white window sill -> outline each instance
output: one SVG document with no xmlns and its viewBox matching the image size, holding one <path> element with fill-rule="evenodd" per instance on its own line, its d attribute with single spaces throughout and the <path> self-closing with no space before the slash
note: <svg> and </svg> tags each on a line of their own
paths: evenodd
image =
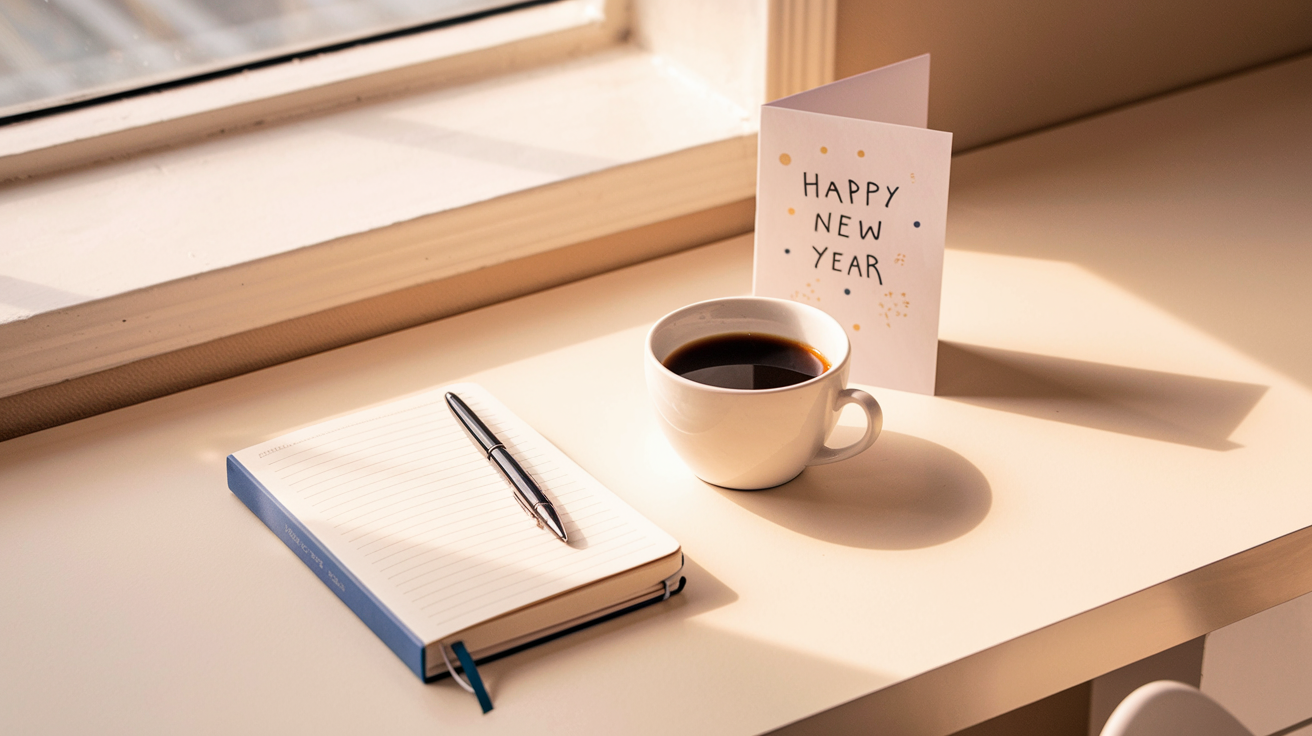
<svg viewBox="0 0 1312 736">
<path fill-rule="evenodd" d="M 6 280 L 0 312 L 0 361 L 9 366 L 0 382 L 0 397 L 391 291 L 754 195 L 753 120 L 745 112 L 647 52 L 622 47 L 587 59 L 277 126 L 16 185 L 0 191 L 0 270 Z M 648 187 L 648 181 L 679 177 L 681 186 Z"/>
</svg>

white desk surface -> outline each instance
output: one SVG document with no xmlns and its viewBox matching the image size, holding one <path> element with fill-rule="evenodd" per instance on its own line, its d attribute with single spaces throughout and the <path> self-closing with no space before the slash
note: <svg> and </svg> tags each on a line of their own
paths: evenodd
<svg viewBox="0 0 1312 736">
<path fill-rule="evenodd" d="M 885 434 L 872 450 L 848 462 L 810 469 L 790 485 L 758 494 L 716 490 L 691 477 L 661 438 L 645 401 L 640 353 L 647 327 L 664 312 L 692 301 L 750 290 L 750 237 L 740 238 L 0 444 L 0 722 L 9 733 L 760 733 L 794 723 L 789 733 L 949 733 L 1312 590 L 1312 452 L 1312 242 L 1312 61 L 1306 59 L 956 158 L 942 316 L 939 397 L 872 389 L 886 409 Z M 497 708 L 487 716 L 450 682 L 424 686 L 226 488 L 223 461 L 228 452 L 337 414 L 455 380 L 478 380 L 616 492 L 683 542 L 690 585 L 680 598 L 484 668 Z"/>
</svg>

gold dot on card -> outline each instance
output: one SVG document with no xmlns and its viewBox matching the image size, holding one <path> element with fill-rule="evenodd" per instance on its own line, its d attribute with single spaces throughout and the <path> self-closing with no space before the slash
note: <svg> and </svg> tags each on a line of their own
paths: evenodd
<svg viewBox="0 0 1312 736">
<path fill-rule="evenodd" d="M 779 160 L 782 164 L 786 166 L 791 163 L 791 159 L 790 154 L 784 153 L 780 155 Z"/>
<path fill-rule="evenodd" d="M 828 150 L 827 147 L 823 146 L 821 147 L 820 148 L 820 152 L 823 154 L 827 154 Z"/>
<path fill-rule="evenodd" d="M 857 155 L 857 156 L 862 158 L 866 155 L 865 154 L 864 150 L 858 150 Z"/>
<path fill-rule="evenodd" d="M 853 326 L 853 330 L 855 331 L 859 331 L 860 329 L 860 325 L 858 324 L 854 324 Z"/>
<path fill-rule="evenodd" d="M 788 207 L 788 214 L 793 215 L 795 214 L 795 209 L 790 207 L 789 209 Z"/>
</svg>

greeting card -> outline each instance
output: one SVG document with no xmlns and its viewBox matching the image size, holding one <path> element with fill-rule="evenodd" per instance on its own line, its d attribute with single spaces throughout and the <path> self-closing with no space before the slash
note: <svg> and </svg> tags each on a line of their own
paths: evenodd
<svg viewBox="0 0 1312 736">
<path fill-rule="evenodd" d="M 851 381 L 929 394 L 934 390 L 952 134 L 927 129 L 929 55 L 924 55 L 769 103 L 762 108 L 759 140 L 754 275 L 754 294 L 804 302 L 826 311 L 843 325 L 853 346 Z"/>
</svg>

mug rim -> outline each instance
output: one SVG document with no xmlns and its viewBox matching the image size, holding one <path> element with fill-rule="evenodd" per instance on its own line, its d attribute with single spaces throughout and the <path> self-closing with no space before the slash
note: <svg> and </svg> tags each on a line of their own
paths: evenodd
<svg viewBox="0 0 1312 736">
<path fill-rule="evenodd" d="M 746 295 L 708 299 L 685 305 L 669 312 L 656 321 L 648 332 L 645 342 L 645 359 L 656 366 L 664 375 L 675 380 L 677 384 L 717 393 L 736 395 L 765 395 L 803 389 L 836 375 L 850 362 L 852 352 L 850 339 L 835 318 L 818 308 L 790 300 L 764 296 Z M 653 339 L 658 329 L 670 318 L 688 310 L 713 304 L 743 301 L 773 302 L 788 305 L 788 307 L 816 313 L 836 326 L 843 337 L 845 345 L 842 360 L 831 364 L 828 369 L 810 379 L 786 386 L 764 389 L 741 389 L 716 386 L 691 380 L 672 371 L 654 356 Z M 796 339 L 780 335 L 773 335 L 785 339 Z"/>
</svg>

